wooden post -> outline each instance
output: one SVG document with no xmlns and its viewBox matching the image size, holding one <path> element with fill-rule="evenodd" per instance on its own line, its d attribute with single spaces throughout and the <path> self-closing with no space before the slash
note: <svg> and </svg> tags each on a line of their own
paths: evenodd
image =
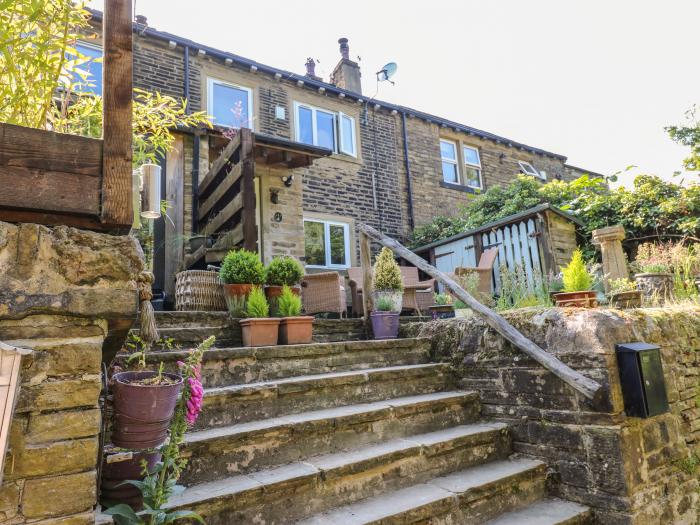
<svg viewBox="0 0 700 525">
<path fill-rule="evenodd" d="M 397 254 L 442 283 L 456 297 L 462 301 L 477 314 L 481 316 L 486 322 L 490 326 L 515 346 L 547 369 L 593 402 L 595 407 L 599 404 L 604 394 L 604 386 L 574 370 L 527 338 L 500 315 L 479 302 L 462 288 L 452 279 L 442 272 L 431 266 L 423 259 L 403 246 L 395 240 L 384 235 L 370 226 L 359 223 L 358 228 L 362 235 L 369 237 L 392 250 Z M 361 239 L 361 255 L 363 241 Z M 368 238 L 365 242 L 370 243 Z"/>
<path fill-rule="evenodd" d="M 132 4 L 130 0 L 105 0 L 103 23 L 103 167 L 101 210 L 101 221 L 108 225 L 113 225 L 116 231 L 128 231 L 133 221 L 132 200 L 132 71 Z"/>
<path fill-rule="evenodd" d="M 257 242 L 258 238 L 256 223 L 256 206 L 255 185 L 254 181 L 255 173 L 254 144 L 254 137 L 252 131 L 247 128 L 240 128 L 241 140 L 240 162 L 242 163 L 242 184 L 243 200 L 242 223 L 244 244 L 243 245 L 246 250 L 258 252 Z"/>
<path fill-rule="evenodd" d="M 370 314 L 373 309 L 372 293 L 373 287 L 373 279 L 371 259 L 371 254 L 370 239 L 366 233 L 360 232 L 360 260 L 363 278 L 362 285 L 362 293 L 363 307 L 365 326 L 365 330 L 368 337 L 372 337 L 371 323 Z"/>
</svg>

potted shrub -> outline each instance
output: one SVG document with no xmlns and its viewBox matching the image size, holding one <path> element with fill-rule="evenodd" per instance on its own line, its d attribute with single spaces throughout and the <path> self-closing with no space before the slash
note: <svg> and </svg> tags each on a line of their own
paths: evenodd
<svg viewBox="0 0 700 525">
<path fill-rule="evenodd" d="M 449 294 L 443 293 L 436 293 L 434 296 L 434 304 L 429 307 L 433 319 L 442 319 L 453 318 L 456 316 L 454 307 L 452 303 L 452 298 Z"/>
<path fill-rule="evenodd" d="M 375 311 L 371 312 L 370 316 L 373 330 L 374 338 L 379 340 L 384 339 L 395 339 L 398 337 L 399 323 L 399 318 L 400 312 L 395 311 L 395 303 L 391 296 L 379 297 L 375 304 Z"/>
<path fill-rule="evenodd" d="M 282 293 L 284 286 L 290 287 L 290 292 L 300 296 L 300 287 L 298 286 L 304 274 L 304 269 L 301 263 L 293 257 L 288 256 L 274 257 L 265 270 L 265 293 L 273 315 L 278 315 L 278 300 Z"/>
<path fill-rule="evenodd" d="M 380 300 L 385 298 L 392 302 L 392 311 L 400 313 L 402 308 L 403 292 L 403 281 L 400 269 L 394 258 L 393 253 L 390 249 L 383 247 L 376 259 L 373 269 L 373 300 L 375 304 L 379 304 Z"/>
<path fill-rule="evenodd" d="M 282 317 L 280 322 L 279 339 L 280 344 L 298 344 L 311 343 L 313 336 L 313 320 L 315 319 L 311 316 L 301 316 L 302 304 L 300 296 L 294 292 L 289 286 L 283 285 L 281 293 L 277 300 L 279 313 Z"/>
<path fill-rule="evenodd" d="M 247 299 L 246 312 L 247 318 L 239 320 L 242 330 L 243 346 L 269 346 L 276 345 L 278 341 L 278 333 L 280 322 L 280 318 L 273 318 L 269 317 L 269 307 L 263 291 L 260 286 L 254 286 Z"/>
<path fill-rule="evenodd" d="M 609 281 L 610 289 L 609 293 L 610 301 L 610 306 L 618 308 L 637 308 L 641 307 L 641 291 L 637 289 L 636 282 L 629 279 L 622 278 L 618 279 L 614 279 Z"/>
<path fill-rule="evenodd" d="M 593 277 L 586 267 L 581 250 L 577 248 L 574 252 L 570 263 L 562 269 L 563 292 L 560 292 L 553 295 L 556 306 L 565 307 L 587 307 L 589 308 L 597 306 L 597 292 L 592 290 L 593 282 Z"/>
<path fill-rule="evenodd" d="M 658 245 L 651 243 L 644 243 L 639 246 L 634 264 L 634 267 L 639 271 L 635 275 L 635 280 L 644 298 L 654 300 L 664 300 L 671 297 L 673 293 L 674 281 L 672 272 L 671 259 L 672 245 Z"/>
<path fill-rule="evenodd" d="M 229 251 L 221 264 L 220 277 L 224 285 L 224 293 L 229 311 L 233 317 L 244 317 L 246 310 L 246 299 L 255 285 L 260 286 L 264 283 L 265 273 L 264 267 L 257 253 L 242 249 Z"/>
</svg>

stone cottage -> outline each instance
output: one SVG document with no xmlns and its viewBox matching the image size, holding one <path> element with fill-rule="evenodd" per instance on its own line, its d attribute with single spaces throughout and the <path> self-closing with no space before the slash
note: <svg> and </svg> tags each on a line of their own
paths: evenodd
<svg viewBox="0 0 700 525">
<path fill-rule="evenodd" d="M 192 210 L 197 201 L 197 187 L 227 141 L 221 134 L 227 129 L 249 126 L 261 140 L 271 137 L 286 140 L 289 148 L 307 145 L 327 150 L 327 155 L 294 169 L 279 170 L 256 165 L 256 217 L 259 249 L 265 262 L 276 255 L 289 254 L 303 259 L 309 269 L 341 270 L 359 264 L 356 225 L 361 220 L 396 238 L 404 239 L 411 230 L 438 215 L 453 213 L 472 196 L 494 185 L 507 182 L 522 173 L 546 180 L 576 178 L 586 171 L 566 164 L 567 157 L 400 105 L 372 99 L 362 93 L 360 64 L 350 59 L 348 39 L 340 38 L 340 58 L 329 80 L 316 76 L 313 59 L 307 61 L 305 74 L 292 73 L 154 29 L 143 16 L 134 23 L 134 86 L 189 100 L 191 110 L 206 110 L 213 118 L 214 130 L 179 130 L 174 150 L 164 159 L 165 198 L 170 201 L 175 220 L 156 223 L 155 286 L 172 293 L 173 273 L 185 266 L 188 243 L 183 241 L 193 234 Z M 82 51 L 98 58 L 101 50 L 87 40 L 79 45 Z M 93 11 L 95 30 L 99 31 L 102 13 Z M 99 77 L 99 62 L 88 65 L 95 77 Z M 100 92 L 99 83 L 90 89 Z"/>
</svg>

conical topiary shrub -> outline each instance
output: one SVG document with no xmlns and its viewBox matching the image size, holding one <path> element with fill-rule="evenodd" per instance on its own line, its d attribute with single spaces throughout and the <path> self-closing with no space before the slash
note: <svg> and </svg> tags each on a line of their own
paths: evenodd
<svg viewBox="0 0 700 525">
<path fill-rule="evenodd" d="M 376 258 L 373 270 L 373 298 L 375 306 L 382 300 L 390 300 L 394 306 L 393 312 L 401 312 L 404 285 L 400 269 L 394 258 L 393 252 L 384 246 Z"/>
</svg>

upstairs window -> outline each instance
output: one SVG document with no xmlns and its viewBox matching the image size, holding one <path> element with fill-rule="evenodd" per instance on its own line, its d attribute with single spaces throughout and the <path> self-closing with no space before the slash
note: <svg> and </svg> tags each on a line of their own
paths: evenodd
<svg viewBox="0 0 700 525">
<path fill-rule="evenodd" d="M 459 184 L 458 164 L 457 157 L 457 148 L 455 142 L 444 140 L 440 140 L 440 147 L 442 167 L 443 180 L 448 183 Z"/>
<path fill-rule="evenodd" d="M 529 176 L 533 176 L 542 179 L 546 178 L 542 173 L 538 172 L 529 162 L 519 161 L 518 163 L 522 173 Z"/>
<path fill-rule="evenodd" d="M 329 149 L 336 153 L 341 153 L 356 157 L 355 119 L 341 112 L 334 112 L 300 103 L 295 103 L 296 117 L 296 141 Z"/>
<path fill-rule="evenodd" d="M 348 268 L 350 264 L 350 247 L 349 224 L 341 222 L 312 219 L 304 219 L 305 253 L 306 265 L 312 267 L 335 268 Z"/>
<path fill-rule="evenodd" d="M 208 113 L 213 117 L 213 121 L 215 125 L 233 128 L 239 128 L 244 127 L 252 129 L 252 116 L 253 112 L 252 103 L 252 93 L 250 88 L 240 86 L 210 78 L 208 80 L 208 94 L 207 99 Z"/>
<path fill-rule="evenodd" d="M 81 42 L 75 44 L 75 50 L 84 57 L 79 60 L 80 63 L 73 67 L 71 74 L 75 91 L 81 93 L 91 93 L 97 95 L 102 95 L 102 84 L 103 80 L 102 75 L 102 61 L 103 55 L 102 48 L 98 46 Z M 68 60 L 75 60 L 75 56 L 68 56 Z"/>
<path fill-rule="evenodd" d="M 463 174 L 464 185 L 476 189 L 482 189 L 481 167 L 479 151 L 478 149 L 468 146 L 463 146 L 464 176 Z"/>
</svg>

